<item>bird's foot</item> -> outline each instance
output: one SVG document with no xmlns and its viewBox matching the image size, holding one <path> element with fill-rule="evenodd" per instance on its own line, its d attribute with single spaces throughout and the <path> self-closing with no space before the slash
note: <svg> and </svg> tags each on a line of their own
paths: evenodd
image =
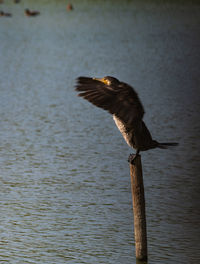
<svg viewBox="0 0 200 264">
<path fill-rule="evenodd" d="M 136 158 L 139 154 L 138 153 L 134 154 L 133 153 L 129 155 L 128 162 L 132 164 L 133 166 L 135 164 L 135 160 Z"/>
</svg>

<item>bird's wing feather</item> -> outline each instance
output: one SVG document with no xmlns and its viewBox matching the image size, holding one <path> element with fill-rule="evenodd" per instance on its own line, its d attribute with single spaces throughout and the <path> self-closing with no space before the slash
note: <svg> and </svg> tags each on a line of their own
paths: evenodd
<svg viewBox="0 0 200 264">
<path fill-rule="evenodd" d="M 125 83 L 120 82 L 118 86 L 112 85 L 107 85 L 100 81 L 87 77 L 79 77 L 77 80 L 76 91 L 78 91 L 80 96 L 84 98 L 93 104 L 110 112 L 110 113 L 115 115 L 128 125 L 132 125 L 133 123 L 138 121 L 142 119 L 144 114 L 144 110 L 139 98 L 137 94 L 132 87 Z"/>
</svg>

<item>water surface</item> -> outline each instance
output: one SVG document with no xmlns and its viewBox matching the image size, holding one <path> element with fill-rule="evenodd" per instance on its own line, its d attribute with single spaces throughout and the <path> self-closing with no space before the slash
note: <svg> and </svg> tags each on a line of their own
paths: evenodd
<svg viewBox="0 0 200 264">
<path fill-rule="evenodd" d="M 158 4 L 129 1 L 73 1 L 75 11 L 66 13 L 66 1 L 23 1 L 19 4 L 15 4 L 11 1 L 1 5 L 1 9 L 14 15 L 10 18 L 0 17 L 0 165 L 1 171 L 0 200 L 1 204 L 0 229 L 1 234 L 0 259 L 2 263 L 68 263 L 73 264 L 88 263 L 121 263 L 128 264 L 135 263 L 133 231 L 133 221 L 129 169 L 127 158 L 131 150 L 126 144 L 112 121 L 112 117 L 77 97 L 74 90 L 75 80 L 78 76 L 101 76 L 112 75 L 133 85 L 139 94 L 146 110 L 145 121 L 155 139 L 162 141 L 178 141 L 180 146 L 172 150 L 153 150 L 142 154 L 146 202 L 149 256 L 149 263 L 155 264 L 168 263 L 196 263 L 200 260 L 199 245 L 199 150 L 200 146 L 199 135 L 200 130 L 199 115 L 199 64 L 200 60 L 199 49 L 199 6 L 195 4 Z M 25 17 L 23 11 L 26 7 L 41 11 L 41 16 L 33 18 Z"/>
</svg>

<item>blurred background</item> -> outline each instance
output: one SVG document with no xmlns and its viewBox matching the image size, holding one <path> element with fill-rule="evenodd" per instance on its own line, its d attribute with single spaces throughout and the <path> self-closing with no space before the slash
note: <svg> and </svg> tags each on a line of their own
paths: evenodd
<svg viewBox="0 0 200 264">
<path fill-rule="evenodd" d="M 110 115 L 76 96 L 74 88 L 78 76 L 102 77 L 108 75 L 114 76 L 134 87 L 138 93 L 146 111 L 144 119 L 154 138 L 162 142 L 179 142 L 180 145 L 172 150 L 152 150 L 142 153 L 143 172 L 146 200 L 149 264 L 199 263 L 200 259 L 199 243 L 200 231 L 199 189 L 200 139 L 199 105 L 200 99 L 200 77 L 199 73 L 200 59 L 199 47 L 200 43 L 200 6 L 198 1 L 164 1 L 74 0 L 70 2 L 48 0 L 22 0 L 18 2 L 11 0 L 2 0 L 0 6 L 0 185 L 1 214 L 0 219 L 0 263 L 52 263 L 88 264 L 101 263 L 113 264 L 117 263 L 130 264 L 135 263 L 132 205 L 128 157 L 133 150 L 128 147 L 116 127 Z M 25 9 L 38 12 L 33 16 L 24 12 Z"/>
</svg>

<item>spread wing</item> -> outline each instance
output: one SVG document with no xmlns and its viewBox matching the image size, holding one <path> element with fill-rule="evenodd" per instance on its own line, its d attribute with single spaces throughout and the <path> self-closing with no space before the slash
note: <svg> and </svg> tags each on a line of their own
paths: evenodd
<svg viewBox="0 0 200 264">
<path fill-rule="evenodd" d="M 87 100 L 98 107 L 102 108 L 117 116 L 119 118 L 127 125 L 131 125 L 135 122 L 137 122 L 142 119 L 144 114 L 144 110 L 139 98 L 137 94 L 132 87 L 125 83 L 120 82 L 118 85 L 108 85 L 98 80 L 92 78 L 86 77 L 79 77 L 77 80 L 76 91 L 78 91 L 80 96 Z"/>
</svg>

